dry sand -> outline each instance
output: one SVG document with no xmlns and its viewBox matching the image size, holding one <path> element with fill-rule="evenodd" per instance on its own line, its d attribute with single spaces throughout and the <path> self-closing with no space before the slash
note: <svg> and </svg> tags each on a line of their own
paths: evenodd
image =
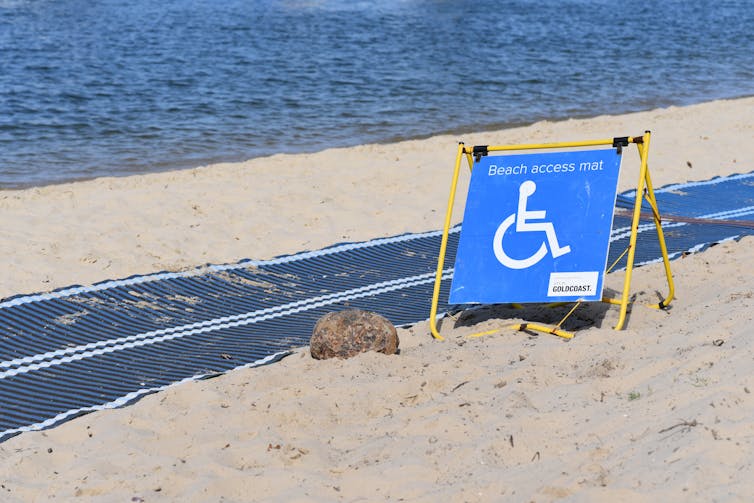
<svg viewBox="0 0 754 503">
<path fill-rule="evenodd" d="M 751 501 L 754 497 L 754 347 L 747 335 L 752 324 L 754 240 L 746 238 L 673 262 L 678 298 L 667 313 L 635 305 L 625 331 L 612 331 L 618 310 L 592 303 L 581 315 L 598 320 L 570 341 L 509 331 L 479 339 L 464 338 L 471 332 L 508 325 L 501 315 L 527 317 L 528 313 L 481 310 L 442 322 L 443 343 L 431 340 L 426 322 L 401 331 L 401 354 L 392 356 L 370 353 L 348 360 L 313 361 L 304 349 L 272 366 L 236 371 L 215 379 L 176 386 L 123 409 L 93 413 L 44 432 L 25 433 L 0 444 L 0 501 L 90 500 L 117 501 L 660 501 Z M 458 138 L 442 136 L 388 145 L 371 145 L 304 155 L 277 155 L 240 164 L 117 179 L 105 179 L 19 191 L 0 191 L 3 230 L 0 247 L 8 271 L 0 282 L 0 297 L 163 270 L 234 261 L 244 257 L 262 259 L 335 243 L 440 228 Z M 655 186 L 754 170 L 754 97 L 610 117 L 542 123 L 503 131 L 464 135 L 467 144 L 501 144 L 591 139 L 653 132 L 649 161 Z M 663 282 L 661 266 L 638 268 L 633 283 L 638 303 L 655 301 Z M 620 190 L 636 186 L 638 157 L 633 150 L 624 160 Z M 620 288 L 621 274 L 610 274 L 607 287 Z"/>
</svg>

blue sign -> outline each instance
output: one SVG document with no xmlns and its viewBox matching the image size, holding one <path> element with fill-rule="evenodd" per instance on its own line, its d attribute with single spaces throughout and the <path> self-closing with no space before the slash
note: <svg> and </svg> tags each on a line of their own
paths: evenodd
<svg viewBox="0 0 754 503">
<path fill-rule="evenodd" d="M 597 150 L 511 155 L 487 155 L 474 164 L 467 200 L 449 300 L 450 304 L 601 300 L 621 157 L 614 148 Z"/>
</svg>

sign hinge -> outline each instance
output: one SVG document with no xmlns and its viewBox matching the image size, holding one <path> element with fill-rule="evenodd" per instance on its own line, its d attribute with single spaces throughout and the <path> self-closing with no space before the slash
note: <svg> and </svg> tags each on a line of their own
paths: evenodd
<svg viewBox="0 0 754 503">
<path fill-rule="evenodd" d="M 625 137 L 615 137 L 613 140 L 613 144 L 612 146 L 617 149 L 617 152 L 619 155 L 622 154 L 622 149 L 623 147 L 627 147 L 629 144 L 629 137 L 627 136 Z"/>
<path fill-rule="evenodd" d="M 481 157 L 489 155 L 488 154 L 488 146 L 486 145 L 482 145 L 478 146 L 474 146 L 473 149 L 473 155 L 475 159 L 476 163 L 480 161 Z"/>
</svg>

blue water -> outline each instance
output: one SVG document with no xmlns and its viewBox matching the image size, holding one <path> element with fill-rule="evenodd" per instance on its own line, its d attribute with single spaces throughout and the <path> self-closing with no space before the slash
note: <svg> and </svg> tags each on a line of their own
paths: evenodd
<svg viewBox="0 0 754 503">
<path fill-rule="evenodd" d="M 412 0 L 353 1 L 179 0 L 0 0 L 0 187 L 22 187 L 97 177 L 193 167 L 219 161 L 235 161 L 282 152 L 316 151 L 325 148 L 489 129 L 547 119 L 588 116 L 754 95 L 754 2 L 747 0 L 665 0 L 661 2 L 597 0 L 424 1 Z"/>
</svg>

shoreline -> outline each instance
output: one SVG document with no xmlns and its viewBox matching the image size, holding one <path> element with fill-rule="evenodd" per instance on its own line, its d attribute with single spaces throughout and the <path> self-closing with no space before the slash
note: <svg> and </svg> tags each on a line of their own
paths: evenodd
<svg viewBox="0 0 754 503">
<path fill-rule="evenodd" d="M 586 112 L 565 117 L 550 117 L 518 122 L 507 123 L 499 122 L 480 128 L 469 126 L 446 130 L 441 129 L 433 133 L 419 135 L 412 137 L 392 137 L 381 141 L 322 147 L 314 147 L 310 150 L 294 151 L 283 151 L 270 154 L 262 154 L 240 160 L 220 160 L 204 164 L 179 165 L 153 170 L 138 170 L 132 173 L 120 175 L 109 175 L 85 177 L 62 181 L 52 181 L 35 184 L 22 183 L 0 188 L 0 195 L 5 191 L 17 191 L 94 181 L 99 179 L 124 178 L 185 171 L 221 165 L 243 164 L 261 160 L 277 155 L 313 155 L 327 150 L 338 149 L 347 149 L 367 145 L 380 146 L 427 140 L 434 137 L 453 136 L 461 138 L 466 135 L 472 136 L 494 133 L 507 130 L 525 128 L 541 123 L 558 123 L 573 120 L 586 120 L 609 116 L 615 116 L 675 108 L 681 108 L 723 101 L 733 101 L 754 98 L 754 94 L 738 96 L 684 104 L 671 104 L 663 106 L 643 108 L 631 111 L 628 106 L 625 112 L 618 112 L 614 114 L 591 114 Z"/>
</svg>

